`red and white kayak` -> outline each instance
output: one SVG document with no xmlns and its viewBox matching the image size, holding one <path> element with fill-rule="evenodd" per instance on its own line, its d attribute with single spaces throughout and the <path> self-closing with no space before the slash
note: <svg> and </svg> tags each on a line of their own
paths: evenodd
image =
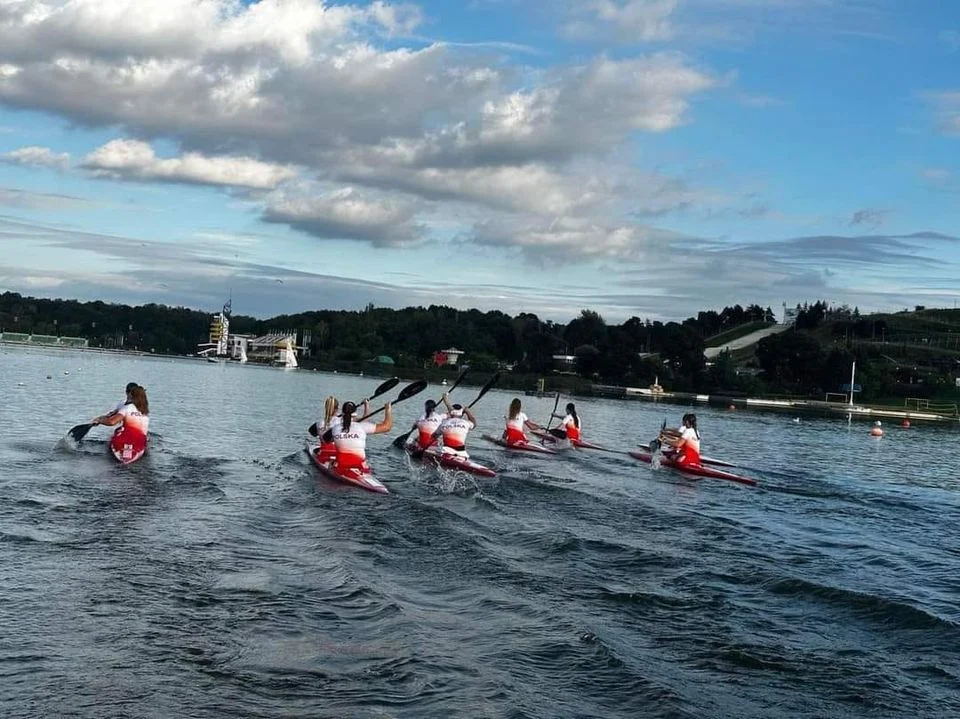
<svg viewBox="0 0 960 719">
<path fill-rule="evenodd" d="M 606 451 L 611 451 L 606 448 L 591 442 L 580 439 L 575 440 L 570 438 L 562 439 L 555 436 L 545 430 L 529 430 L 532 434 L 548 442 L 568 442 L 572 447 L 583 449 L 592 449 Z"/>
<path fill-rule="evenodd" d="M 483 477 L 493 477 L 497 474 L 493 469 L 462 456 L 448 452 L 443 452 L 439 447 L 431 447 L 419 454 L 418 447 L 415 443 L 405 445 L 405 450 L 412 457 L 432 462 L 438 466 L 443 468 L 459 470 Z"/>
<path fill-rule="evenodd" d="M 701 458 L 701 464 L 723 467 L 735 467 L 736 465 L 732 463 L 702 455 Z M 649 443 L 641 443 L 637 445 L 643 450 L 647 452 L 651 452 Z"/>
<path fill-rule="evenodd" d="M 702 465 L 696 466 L 682 466 L 668 457 L 661 457 L 660 465 L 685 474 L 698 477 L 722 479 L 747 485 L 754 486 L 758 484 L 757 480 L 710 467 Z M 630 451 L 630 456 L 647 463 L 652 463 L 653 456 L 650 452 Z"/>
<path fill-rule="evenodd" d="M 123 465 L 129 465 L 141 459 L 146 452 L 146 448 L 138 450 L 129 445 L 117 448 L 112 445 L 108 445 L 111 454 L 117 462 Z"/>
<path fill-rule="evenodd" d="M 334 461 L 322 462 L 319 458 L 319 447 L 307 445 L 306 450 L 314 464 L 321 473 L 330 479 L 359 487 L 372 492 L 385 494 L 389 492 L 387 488 L 373 476 L 372 472 L 360 472 L 340 473 L 336 471 Z"/>
<path fill-rule="evenodd" d="M 548 454 L 550 455 L 557 454 L 556 450 L 551 449 L 538 444 L 529 442 L 509 443 L 501 438 L 496 437 L 483 433 L 482 438 L 509 450 L 527 452 L 537 454 Z"/>
</svg>

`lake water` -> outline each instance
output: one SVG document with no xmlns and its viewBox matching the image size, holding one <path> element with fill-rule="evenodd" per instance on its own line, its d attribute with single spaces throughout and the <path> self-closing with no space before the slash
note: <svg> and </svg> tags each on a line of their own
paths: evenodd
<svg viewBox="0 0 960 719">
<path fill-rule="evenodd" d="M 377 379 L 180 360 L 0 348 L 0 716 L 6 717 L 836 717 L 960 717 L 960 433 L 951 429 L 889 427 L 883 440 L 870 439 L 866 424 L 698 409 L 704 454 L 742 461 L 740 471 L 761 481 L 757 489 L 716 480 L 693 481 L 618 454 L 583 451 L 545 458 L 508 453 L 471 436 L 472 456 L 499 470 L 494 480 L 414 466 L 382 436 L 370 439 L 367 456 L 391 494 L 379 496 L 319 478 L 303 450 L 306 426 L 316 419 L 326 393 L 359 400 L 379 383 Z M 115 405 L 129 380 L 146 385 L 151 403 L 152 448 L 139 464 L 119 468 L 103 452 L 107 429 L 95 428 L 73 452 L 60 442 L 67 429 Z M 623 451 L 653 436 L 664 419 L 675 426 L 683 407 L 578 399 L 585 437 Z M 499 433 L 511 394 L 492 391 L 476 407 L 481 429 Z M 434 388 L 396 408 L 397 425 L 406 428 Z M 531 418 L 544 422 L 554 400 L 522 398 Z M 478 387 L 461 387 L 454 397 L 472 400 Z"/>
</svg>

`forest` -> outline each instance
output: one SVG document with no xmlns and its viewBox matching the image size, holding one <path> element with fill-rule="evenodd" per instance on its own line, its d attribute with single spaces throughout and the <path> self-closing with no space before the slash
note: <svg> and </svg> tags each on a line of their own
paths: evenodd
<svg viewBox="0 0 960 719">
<path fill-rule="evenodd" d="M 592 384 L 644 387 L 656 381 L 672 390 L 740 395 L 765 393 L 815 396 L 840 391 L 849 378 L 851 362 L 857 359 L 864 400 L 910 396 L 955 396 L 955 376 L 960 368 L 960 312 L 921 308 L 893 315 L 861 315 L 856 308 L 834 307 L 819 301 L 796 306 L 794 328 L 768 337 L 750 349 L 723 354 L 708 363 L 703 350 L 777 320 L 770 308 L 755 304 L 703 311 L 678 323 L 632 317 L 619 324 L 607 323 L 600 314 L 587 308 L 567 323 L 556 323 L 525 312 L 512 317 L 500 311 L 460 310 L 445 306 L 381 308 L 370 305 L 361 311 L 317 310 L 262 319 L 239 315 L 231 316 L 231 332 L 255 335 L 277 330 L 309 331 L 310 339 L 301 361 L 302 366 L 351 371 L 379 369 L 371 365 L 377 357 L 390 356 L 397 372 L 430 369 L 434 352 L 453 346 L 465 352 L 464 358 L 474 370 L 507 369 L 504 385 L 532 389 L 538 376 L 551 376 L 551 385 L 585 390 Z M 0 330 L 87 337 L 91 346 L 190 356 L 207 337 L 212 313 L 154 304 L 133 307 L 119 304 L 25 297 L 14 292 L 0 294 Z M 574 357 L 572 365 L 562 366 L 553 361 L 556 354 Z"/>
</svg>

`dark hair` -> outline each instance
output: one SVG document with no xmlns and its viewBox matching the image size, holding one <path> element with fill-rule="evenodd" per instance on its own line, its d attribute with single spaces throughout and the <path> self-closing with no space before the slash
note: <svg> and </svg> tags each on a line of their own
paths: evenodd
<svg viewBox="0 0 960 719">
<path fill-rule="evenodd" d="M 509 413 L 509 419 L 515 419 L 518 415 L 521 410 L 521 402 L 519 398 L 515 398 L 510 402 Z"/>
<path fill-rule="evenodd" d="M 424 405 L 425 409 L 425 416 L 430 417 L 436 407 L 437 403 L 431 399 L 427 399 Z"/>
<path fill-rule="evenodd" d="M 685 423 L 689 422 L 692 429 L 694 429 L 699 441 L 700 437 L 699 432 L 697 428 L 697 420 L 696 415 L 692 413 L 689 413 L 683 416 L 683 422 Z"/>
<path fill-rule="evenodd" d="M 149 415 L 149 408 L 147 396 L 144 388 L 136 384 L 130 391 L 131 400 L 141 414 L 145 415 Z"/>
<path fill-rule="evenodd" d="M 350 401 L 348 401 L 343 403 L 342 408 L 342 426 L 345 431 L 349 431 L 351 424 L 352 414 L 356 409 L 356 404 Z"/>
<path fill-rule="evenodd" d="M 128 395 L 135 388 L 139 386 L 136 382 L 131 382 L 126 385 L 125 391 Z"/>
<path fill-rule="evenodd" d="M 566 411 L 573 417 L 575 424 L 578 429 L 580 428 L 580 421 L 576 411 L 574 403 L 571 402 L 566 405 Z"/>
</svg>

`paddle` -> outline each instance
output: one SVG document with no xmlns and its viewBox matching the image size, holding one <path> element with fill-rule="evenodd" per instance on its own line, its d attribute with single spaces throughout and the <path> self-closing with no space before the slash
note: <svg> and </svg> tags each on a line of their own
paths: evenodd
<svg viewBox="0 0 960 719">
<path fill-rule="evenodd" d="M 374 393 L 364 401 L 368 401 L 377 397 L 394 388 L 401 381 L 396 376 L 387 380 L 377 387 Z M 315 437 L 318 436 L 318 426 L 316 422 L 308 428 L 308 433 Z M 359 405 L 363 404 L 363 401 L 356 404 Z"/>
<path fill-rule="evenodd" d="M 416 428 L 415 424 L 412 428 L 402 435 L 397 436 L 392 443 L 396 448 L 402 448 L 406 442 L 409 436 Z M 466 376 L 469 370 L 464 369 L 458 377 L 455 382 L 447 392 L 447 394 L 452 393 Z M 437 401 L 437 405 L 443 399 Z"/>
<path fill-rule="evenodd" d="M 426 380 L 420 380 L 410 384 L 402 389 L 395 400 L 390 404 L 396 404 L 420 393 L 428 386 Z M 357 421 L 363 421 L 385 410 L 386 404 L 379 408 L 361 417 Z"/>
<path fill-rule="evenodd" d="M 73 427 L 68 431 L 68 435 L 77 443 L 81 442 L 86 435 L 94 425 L 93 423 L 87 423 L 83 424 L 79 424 Z"/>
<path fill-rule="evenodd" d="M 467 409 L 471 409 L 488 391 L 496 385 L 500 377 L 500 373 L 496 372 L 481 389 L 477 396 L 467 407 Z M 425 447 L 411 453 L 414 458 L 420 458 L 426 449 L 434 443 L 435 439 Z"/>
</svg>

